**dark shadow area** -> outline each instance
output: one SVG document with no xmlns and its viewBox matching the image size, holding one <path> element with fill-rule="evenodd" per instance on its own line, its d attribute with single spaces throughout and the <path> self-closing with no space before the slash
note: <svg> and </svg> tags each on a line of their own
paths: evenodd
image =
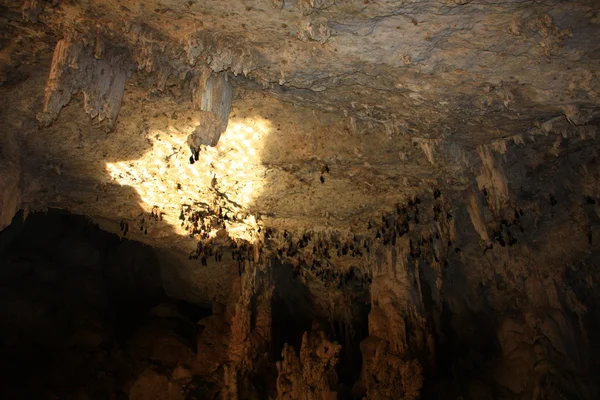
<svg viewBox="0 0 600 400">
<path fill-rule="evenodd" d="M 96 398 L 127 397 L 127 388 L 124 384 L 149 367 L 174 367 L 180 363 L 190 366 L 195 360 L 197 330 L 195 321 L 210 314 L 210 310 L 168 298 L 163 291 L 158 262 L 152 247 L 103 231 L 86 217 L 51 209 L 46 213 L 32 213 L 23 221 L 23 212 L 17 215 L 10 226 L 0 233 L 0 317 L 3 322 L 0 334 L 0 372 L 3 397 L 14 399 L 49 398 L 71 398 L 82 392 L 95 393 Z"/>
<path fill-rule="evenodd" d="M 273 279 L 275 286 L 272 301 L 272 338 L 270 354 L 270 359 L 274 361 L 281 361 L 281 354 L 284 344 L 292 345 L 298 355 L 300 349 L 304 332 L 310 331 L 313 321 L 316 317 L 311 295 L 307 287 L 295 276 L 291 265 L 283 263 L 277 258 L 273 263 Z"/>
<path fill-rule="evenodd" d="M 459 226 L 468 226 L 454 244 L 463 250 L 459 253 L 451 252 L 443 277 L 444 294 L 439 325 L 433 326 L 436 349 L 435 362 L 425 372 L 425 382 L 421 393 L 423 399 L 443 399 L 461 397 L 468 399 L 493 398 L 514 398 L 515 392 L 532 390 L 528 385 L 535 385 L 540 398 L 555 398 L 591 399 L 597 397 L 599 335 L 596 310 L 598 305 L 597 286 L 598 244 L 593 233 L 600 231 L 596 207 L 598 196 L 596 178 L 590 171 L 597 171 L 597 146 L 578 137 L 560 138 L 550 135 L 520 146 L 511 144 L 505 154 L 497 158 L 509 180 L 514 210 L 507 207 L 505 215 L 495 216 L 487 208 L 483 214 L 495 247 L 488 249 L 476 245 L 479 238 L 471 229 L 466 206 L 453 214 Z M 421 281 L 426 312 L 432 289 Z M 502 232 L 505 242 L 498 239 L 498 232 Z M 508 238 L 515 239 L 511 247 Z M 554 154 L 547 154 L 552 147 Z"/>
<path fill-rule="evenodd" d="M 334 326 L 333 339 L 338 343 L 342 345 L 337 371 L 340 385 L 343 386 L 346 393 L 350 393 L 355 382 L 359 379 L 362 366 L 362 355 L 360 347 L 360 343 L 369 336 L 368 323 L 368 317 L 370 310 L 370 306 L 363 304 L 353 304 L 354 317 L 350 325 L 338 320 L 335 321 Z"/>
</svg>

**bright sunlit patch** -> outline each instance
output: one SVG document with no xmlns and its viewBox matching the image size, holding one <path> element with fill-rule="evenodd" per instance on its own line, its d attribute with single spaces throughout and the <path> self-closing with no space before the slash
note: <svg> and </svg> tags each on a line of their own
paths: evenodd
<svg viewBox="0 0 600 400">
<path fill-rule="evenodd" d="M 222 135 L 217 146 L 202 149 L 197 162 L 191 166 L 189 159 L 191 153 L 187 144 L 187 137 L 194 129 L 191 125 L 185 129 L 178 129 L 172 126 L 163 131 L 159 130 L 150 130 L 148 136 L 153 145 L 152 149 L 137 160 L 107 163 L 106 167 L 113 181 L 119 184 L 134 187 L 142 201 L 141 207 L 148 213 L 158 210 L 164 214 L 163 222 L 169 223 L 176 232 L 183 235 L 189 234 L 181 226 L 180 216 L 182 205 L 213 204 L 227 200 L 229 210 L 244 216 L 235 222 L 226 221 L 227 231 L 231 237 L 253 241 L 257 235 L 258 222 L 248 214 L 248 208 L 261 193 L 264 170 L 261 160 L 263 141 L 269 131 L 270 121 L 259 118 L 240 120 L 231 120 L 226 131 Z"/>
</svg>

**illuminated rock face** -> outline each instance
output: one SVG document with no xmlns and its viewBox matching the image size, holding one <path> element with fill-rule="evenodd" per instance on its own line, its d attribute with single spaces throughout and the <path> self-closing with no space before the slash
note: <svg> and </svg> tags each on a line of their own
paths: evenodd
<svg viewBox="0 0 600 400">
<path fill-rule="evenodd" d="M 75 244 L 71 261 L 102 272 L 143 297 L 162 288 L 169 297 L 213 309 L 211 316 L 183 318 L 167 306 L 152 309 L 154 319 L 128 335 L 133 368 L 119 376 L 120 392 L 132 398 L 177 398 L 195 393 L 200 398 L 511 398 L 596 398 L 600 328 L 597 323 L 600 226 L 600 174 L 598 157 L 600 9 L 594 1 L 482 4 L 465 1 L 181 1 L 119 2 L 104 0 L 85 5 L 34 1 L 1 3 L 0 45 L 0 230 L 22 209 L 24 215 L 53 208 L 87 216 L 103 230 L 153 247 L 152 256 L 130 264 L 127 255 L 136 251 L 124 245 L 105 264 L 98 249 L 81 258 Z M 76 340 L 87 351 L 110 342 L 112 325 L 95 316 Z M 0 236 L 0 258 L 19 234 L 17 221 Z M 20 272 L 14 256 L 7 265 Z M 139 282 L 148 267 L 148 285 Z M 115 366 L 123 361 L 111 354 Z"/>
</svg>

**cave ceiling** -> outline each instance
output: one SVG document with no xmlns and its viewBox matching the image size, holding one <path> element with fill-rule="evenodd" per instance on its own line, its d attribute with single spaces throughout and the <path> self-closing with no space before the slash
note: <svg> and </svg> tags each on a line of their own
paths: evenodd
<svg viewBox="0 0 600 400">
<path fill-rule="evenodd" d="M 482 141 L 514 134 L 517 129 L 526 130 L 553 116 L 564 115 L 575 125 L 585 124 L 597 117 L 598 95 L 597 52 L 598 14 L 593 1 L 560 2 L 378 1 L 264 1 L 231 2 L 215 1 L 166 1 L 138 3 L 134 1 L 52 2 L 28 1 L 20 8 L 24 18 L 42 23 L 58 38 L 74 36 L 90 47 L 116 46 L 127 48 L 134 69 L 155 72 L 159 90 L 168 82 L 189 78 L 189 74 L 207 67 L 216 72 L 228 71 L 237 77 L 233 82 L 259 88 L 285 101 L 370 122 L 374 129 L 385 129 L 392 135 L 412 135 L 429 138 Z"/>
<path fill-rule="evenodd" d="M 269 229 L 294 232 L 316 231 L 343 237 L 370 233 L 371 224 L 416 196 L 433 197 L 434 189 L 442 191 L 448 215 L 461 212 L 455 206 L 471 196 L 470 217 L 480 240 L 489 240 L 484 217 L 473 211 L 473 194 L 485 189 L 495 219 L 523 199 L 549 195 L 548 178 L 596 196 L 598 176 L 584 173 L 578 181 L 546 171 L 580 168 L 567 162 L 571 155 L 587 161 L 596 158 L 596 134 L 600 108 L 599 53 L 600 13 L 597 2 L 324 0 L 190 1 L 4 1 L 0 2 L 1 37 L 0 72 L 2 112 L 0 118 L 6 133 L 2 138 L 2 227 L 18 209 L 59 208 L 90 216 L 104 228 L 132 238 L 176 251 L 184 261 L 202 237 L 191 216 L 218 214 L 222 221 L 205 226 L 216 242 L 230 236 L 252 241 Z M 223 276 L 182 269 L 173 280 L 190 283 L 192 293 L 201 281 L 202 292 L 217 286 Z M 456 237 L 456 226 L 446 233 Z"/>
</svg>

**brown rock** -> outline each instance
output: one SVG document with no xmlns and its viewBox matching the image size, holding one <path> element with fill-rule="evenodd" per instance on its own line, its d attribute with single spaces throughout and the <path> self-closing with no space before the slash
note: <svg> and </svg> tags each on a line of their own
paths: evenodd
<svg viewBox="0 0 600 400">
<path fill-rule="evenodd" d="M 181 387 L 177 383 L 170 381 L 167 377 L 152 370 L 146 370 L 139 375 L 129 391 L 129 400 L 146 400 L 150 399 L 157 400 L 183 400 L 184 398 Z"/>
</svg>

